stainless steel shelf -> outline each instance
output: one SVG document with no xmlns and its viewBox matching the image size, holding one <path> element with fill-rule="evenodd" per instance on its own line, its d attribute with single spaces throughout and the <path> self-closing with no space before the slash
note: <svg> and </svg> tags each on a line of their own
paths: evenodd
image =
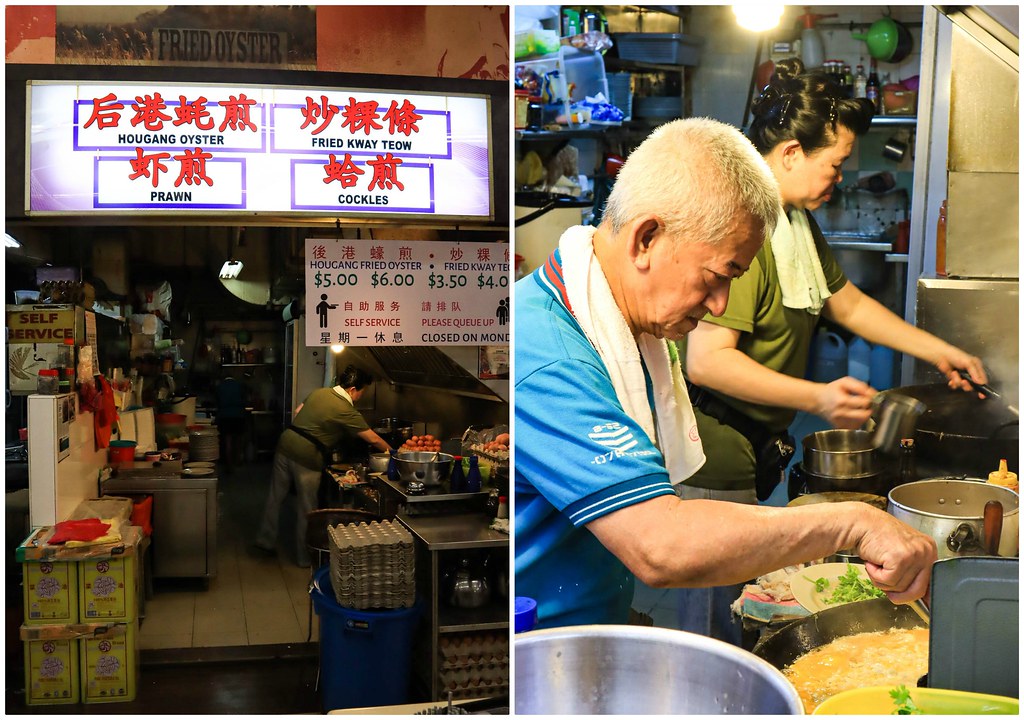
<svg viewBox="0 0 1024 720">
<path fill-rule="evenodd" d="M 497 630 L 508 628 L 510 611 L 507 603 L 503 605 L 492 603 L 479 608 L 457 608 L 443 607 L 439 608 L 439 617 L 438 632 L 441 634 L 472 631 Z"/>
</svg>

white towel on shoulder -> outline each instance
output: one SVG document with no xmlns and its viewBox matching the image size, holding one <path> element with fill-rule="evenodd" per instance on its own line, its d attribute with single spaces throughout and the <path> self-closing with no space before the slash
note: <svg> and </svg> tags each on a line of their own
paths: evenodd
<svg viewBox="0 0 1024 720">
<path fill-rule="evenodd" d="M 780 211 L 776 228 L 770 242 L 778 273 L 785 307 L 796 309 L 804 309 L 815 315 L 819 314 L 825 302 L 832 295 L 828 289 L 805 210 L 795 209 L 787 213 Z"/>
<path fill-rule="evenodd" d="M 611 377 L 616 394 L 626 413 L 641 426 L 651 440 L 662 452 L 672 485 L 683 482 L 699 469 L 706 460 L 697 429 L 696 420 L 678 362 L 671 362 L 667 342 L 645 333 L 636 341 L 613 297 L 605 275 L 594 254 L 593 239 L 595 227 L 577 226 L 569 229 L 562 235 L 559 243 L 566 291 L 573 314 L 602 360 Z M 649 403 L 644 372 L 645 363 L 652 380 L 656 418 Z"/>
</svg>

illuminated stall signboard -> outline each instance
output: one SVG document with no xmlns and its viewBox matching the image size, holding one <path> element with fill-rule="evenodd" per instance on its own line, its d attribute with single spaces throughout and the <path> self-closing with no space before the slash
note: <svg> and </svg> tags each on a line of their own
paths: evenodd
<svg viewBox="0 0 1024 720">
<path fill-rule="evenodd" d="M 337 217 L 423 216 L 458 219 L 493 219 L 489 103 L 485 96 L 358 89 L 239 86 L 192 84 L 67 83 L 34 81 L 29 84 L 29 108 L 26 213 L 40 215 L 95 213 L 144 215 L 215 214 L 295 214 Z"/>
<path fill-rule="evenodd" d="M 472 242 L 323 239 L 307 239 L 305 243 L 306 346 L 339 344 L 357 346 L 508 345 L 510 326 L 510 252 L 508 244 Z"/>
</svg>

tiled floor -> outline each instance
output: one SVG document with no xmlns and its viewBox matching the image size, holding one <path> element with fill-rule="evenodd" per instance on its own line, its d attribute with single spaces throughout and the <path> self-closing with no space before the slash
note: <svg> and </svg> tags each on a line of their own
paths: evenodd
<svg viewBox="0 0 1024 720">
<path fill-rule="evenodd" d="M 280 549 L 275 557 L 253 552 L 251 547 L 269 487 L 270 460 L 263 460 L 235 468 L 231 474 L 220 473 L 218 492 L 218 529 L 217 576 L 209 581 L 166 579 L 155 581 L 155 595 L 147 600 L 139 640 L 141 650 L 180 648 L 244 646 L 306 642 L 309 624 L 309 568 L 297 568 L 292 557 Z M 294 499 L 290 497 L 284 507 L 284 520 L 292 517 Z M 281 522 L 282 538 L 295 531 L 292 522 Z M 313 615 L 313 641 L 318 636 L 317 618 Z"/>
</svg>

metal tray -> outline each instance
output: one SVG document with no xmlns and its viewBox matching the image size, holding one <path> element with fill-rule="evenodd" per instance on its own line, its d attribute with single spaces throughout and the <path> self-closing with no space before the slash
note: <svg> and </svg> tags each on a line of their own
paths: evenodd
<svg viewBox="0 0 1024 720">
<path fill-rule="evenodd" d="M 1019 695 L 1019 560 L 1015 558 L 985 557 L 957 557 L 938 561 L 933 565 L 928 687 L 1015 697 Z"/>
</svg>

